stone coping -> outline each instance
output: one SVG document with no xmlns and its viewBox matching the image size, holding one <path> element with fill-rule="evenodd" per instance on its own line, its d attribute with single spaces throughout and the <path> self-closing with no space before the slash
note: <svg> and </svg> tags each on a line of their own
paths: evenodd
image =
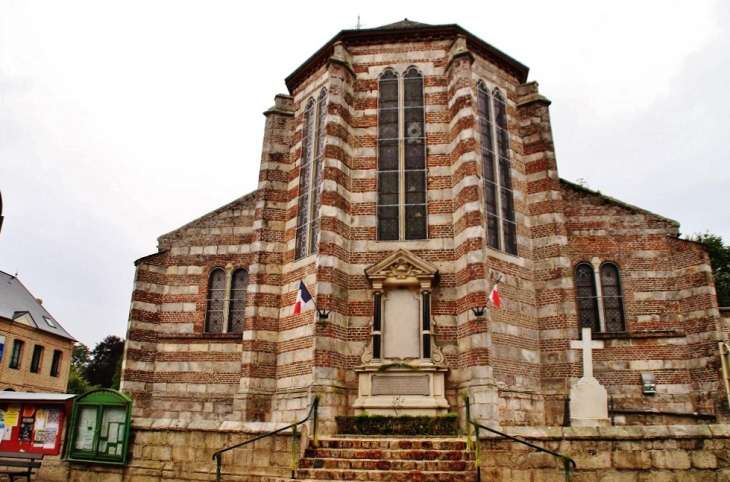
<svg viewBox="0 0 730 482">
<path fill-rule="evenodd" d="M 730 438 L 730 424 L 710 424 L 706 425 L 643 425 L 592 427 L 505 427 L 498 429 L 503 433 L 520 438 L 548 440 L 562 440 L 566 439 L 581 440 L 608 440 L 612 439 L 633 440 L 666 439 L 722 438 Z M 480 434 L 480 440 L 505 440 L 500 436 L 483 430 Z"/>
<path fill-rule="evenodd" d="M 160 430 L 185 431 L 226 432 L 257 434 L 262 434 L 274 431 L 290 425 L 290 423 L 256 422 L 217 421 L 205 420 L 156 419 L 149 418 L 134 418 L 132 421 L 132 429 L 139 430 Z M 291 434 L 291 429 L 280 432 L 280 434 Z"/>
<path fill-rule="evenodd" d="M 554 426 L 532 427 L 503 427 L 498 429 L 503 433 L 520 438 L 535 440 L 609 440 L 613 439 L 630 440 L 720 438 L 730 438 L 730 424 L 709 424 L 707 425 L 641 425 L 597 427 L 562 427 Z M 288 423 L 194 420 L 135 418 L 132 422 L 132 428 L 138 430 L 154 430 L 222 432 L 261 434 L 271 432 L 291 424 Z M 479 434 L 482 440 L 505 440 L 501 436 L 484 431 Z M 339 435 L 322 434 L 323 438 L 343 437 Z M 282 435 L 291 434 L 291 429 L 281 431 Z M 387 438 L 399 438 L 391 436 Z"/>
</svg>

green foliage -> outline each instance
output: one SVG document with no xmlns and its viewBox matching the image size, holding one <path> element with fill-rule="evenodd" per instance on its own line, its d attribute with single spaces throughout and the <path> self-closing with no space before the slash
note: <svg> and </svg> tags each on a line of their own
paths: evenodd
<svg viewBox="0 0 730 482">
<path fill-rule="evenodd" d="M 91 353 L 91 360 L 84 372 L 84 376 L 89 383 L 105 388 L 112 388 L 114 384 L 114 379 L 118 364 L 123 356 L 124 346 L 124 340 L 114 335 L 109 335 L 97 345 Z"/>
<path fill-rule="evenodd" d="M 119 390 L 121 382 L 121 374 L 122 362 L 122 358 L 120 357 L 116 365 L 114 375 L 112 379 L 112 384 L 110 388 L 114 389 L 115 390 Z"/>
<path fill-rule="evenodd" d="M 82 343 L 75 344 L 72 351 L 70 372 L 66 392 L 76 394 L 82 394 L 90 390 L 98 388 L 107 388 L 120 389 L 121 367 L 124 345 L 124 341 L 117 336 L 109 335 L 92 350 Z"/>
<path fill-rule="evenodd" d="M 689 239 L 703 244 L 707 247 L 711 262 L 719 306 L 724 307 L 730 306 L 730 247 L 724 245 L 722 237 L 708 232 L 691 235 Z"/>
<path fill-rule="evenodd" d="M 66 393 L 71 394 L 82 394 L 99 387 L 90 384 L 82 375 L 82 374 L 78 372 L 76 368 L 72 366 L 69 375 L 66 391 Z"/>
<path fill-rule="evenodd" d="M 79 373 L 83 373 L 86 369 L 91 360 L 90 349 L 84 344 L 79 342 L 74 345 L 72 351 L 71 366 L 76 369 Z"/>
<path fill-rule="evenodd" d="M 403 435 L 408 436 L 431 435 L 443 435 L 454 436 L 458 435 L 458 417 L 456 413 L 450 413 L 440 416 L 415 416 L 403 415 L 395 417 L 391 416 L 362 414 L 355 416 L 337 416 L 336 420 L 338 428 L 338 433 L 354 435 Z"/>
</svg>

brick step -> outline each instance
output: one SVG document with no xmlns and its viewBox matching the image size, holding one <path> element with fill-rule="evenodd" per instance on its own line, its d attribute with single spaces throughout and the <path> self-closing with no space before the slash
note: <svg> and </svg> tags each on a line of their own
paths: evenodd
<svg viewBox="0 0 730 482">
<path fill-rule="evenodd" d="M 462 472 L 453 472 L 449 471 L 439 472 L 405 471 L 361 471 L 344 469 L 340 470 L 315 471 L 310 469 L 297 471 L 297 480 L 301 481 L 312 482 L 354 481 L 367 482 L 476 482 L 477 478 L 476 471 Z"/>
<path fill-rule="evenodd" d="M 320 448 L 362 449 L 421 450 L 466 450 L 466 441 L 462 439 L 448 438 L 412 439 L 387 438 L 320 438 L 319 443 Z"/>
<path fill-rule="evenodd" d="M 400 460 L 391 458 L 387 460 L 377 459 L 372 459 L 360 460 L 343 458 L 327 459 L 307 459 L 300 461 L 299 467 L 303 469 L 348 469 L 357 470 L 404 471 L 418 470 L 426 472 L 449 471 L 463 471 L 473 468 L 473 463 L 465 460 L 457 461 L 444 461 Z"/>
<path fill-rule="evenodd" d="M 432 461 L 451 461 L 474 460 L 475 454 L 472 452 L 467 452 L 463 450 L 399 450 L 377 449 L 340 449 L 310 448 L 305 451 L 305 457 L 308 459 L 359 459 L 395 460 Z"/>
<path fill-rule="evenodd" d="M 310 447 L 305 450 L 305 455 L 299 462 L 299 468 L 296 475 L 298 480 L 313 481 L 340 481 L 344 480 L 378 482 L 434 482 L 459 481 L 476 482 L 475 453 L 466 451 L 466 443 L 463 439 L 445 438 L 434 438 L 404 439 L 369 437 L 358 438 L 350 437 L 341 438 L 322 438 L 317 448 Z"/>
</svg>

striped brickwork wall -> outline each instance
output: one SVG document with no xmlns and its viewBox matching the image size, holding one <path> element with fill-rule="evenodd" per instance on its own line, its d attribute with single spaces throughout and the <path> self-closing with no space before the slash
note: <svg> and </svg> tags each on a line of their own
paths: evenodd
<svg viewBox="0 0 730 482">
<path fill-rule="evenodd" d="M 577 186 L 563 182 L 562 187 L 569 238 L 571 268 L 581 261 L 614 262 L 620 269 L 627 334 L 603 334 L 605 348 L 594 353 L 595 375 L 614 397 L 617 409 L 643 407 L 648 401 L 640 389 L 642 372 L 655 375 L 658 394 L 651 397 L 651 405 L 658 410 L 686 412 L 712 412 L 718 400 L 711 394 L 717 389 L 718 373 L 717 343 L 723 337 L 708 255 L 700 244 L 676 238 L 679 227 L 677 223 L 629 205 L 623 204 Z M 581 372 L 578 362 L 566 366 L 570 377 L 579 377 Z"/>
<path fill-rule="evenodd" d="M 322 395 L 320 414 L 326 431 L 333 431 L 335 415 L 350 414 L 359 390 L 357 372 L 370 343 L 374 292 L 364 271 L 401 248 L 438 267 L 438 279 L 430 296 L 434 341 L 448 370 L 445 395 L 453 410 L 463 409 L 462 394 L 470 395 L 473 416 L 507 425 L 562 424 L 564 399 L 583 371 L 580 353 L 569 346 L 579 335 L 573 274 L 576 263 L 596 258 L 619 265 L 623 287 L 627 334 L 604 335 L 606 348 L 594 352 L 596 376 L 624 406 L 646 401 L 640 391 L 640 373 L 651 370 L 663 388 L 653 400 L 666 409 L 709 410 L 717 386 L 716 345 L 721 330 L 707 256 L 699 245 L 676 239 L 676 223 L 559 180 L 547 99 L 538 92 L 537 83 L 524 83 L 525 74 L 477 39 L 446 28 L 422 28 L 405 35 L 383 32 L 379 39 L 358 32 L 327 45 L 286 81 L 292 95 L 279 95 L 266 117 L 258 190 L 158 239 L 160 252 L 137 261 L 122 389 L 133 396 L 135 416 L 152 418 L 287 422 L 302 415 L 314 393 Z M 379 77 L 387 67 L 401 74 L 415 66 L 424 77 L 426 118 L 428 239 L 416 241 L 377 241 L 377 156 Z M 518 256 L 488 248 L 477 99 L 478 81 L 505 94 Z M 296 235 L 305 109 L 311 98 L 317 100 L 323 88 L 327 91 L 322 186 L 319 196 L 319 233 L 315 253 L 295 260 Z M 249 277 L 244 334 L 208 334 L 204 327 L 209 273 L 216 267 L 247 268 Z M 327 318 L 319 318 L 314 310 L 291 314 L 300 280 L 304 282 Z M 486 303 L 489 290 L 499 278 L 503 308 L 498 310 Z M 487 313 L 478 318 L 471 309 L 487 305 Z"/>
<path fill-rule="evenodd" d="M 240 334 L 204 334 L 205 314 L 209 273 L 212 269 L 229 265 L 239 268 L 249 268 L 253 256 L 250 250 L 253 239 L 254 196 L 249 195 L 158 239 L 162 252 L 138 260 L 132 298 L 124 364 L 122 389 L 133 397 L 136 416 L 182 419 L 213 418 L 217 419 L 238 418 L 241 414 L 234 414 L 233 397 L 239 390 L 242 368 L 241 358 L 242 342 Z"/>
</svg>

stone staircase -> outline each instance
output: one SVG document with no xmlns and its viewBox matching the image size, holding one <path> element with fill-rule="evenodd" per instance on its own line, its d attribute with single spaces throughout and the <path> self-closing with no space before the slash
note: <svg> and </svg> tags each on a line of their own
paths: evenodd
<svg viewBox="0 0 730 482">
<path fill-rule="evenodd" d="M 359 437 L 342 437 L 340 438 L 321 438 L 319 448 L 308 447 L 300 461 L 296 476 L 297 480 L 314 481 L 357 481 L 380 482 L 440 482 L 453 481 L 476 482 L 475 453 L 466 451 L 466 442 L 462 439 L 436 437 L 405 439 L 401 438 Z"/>
</svg>

